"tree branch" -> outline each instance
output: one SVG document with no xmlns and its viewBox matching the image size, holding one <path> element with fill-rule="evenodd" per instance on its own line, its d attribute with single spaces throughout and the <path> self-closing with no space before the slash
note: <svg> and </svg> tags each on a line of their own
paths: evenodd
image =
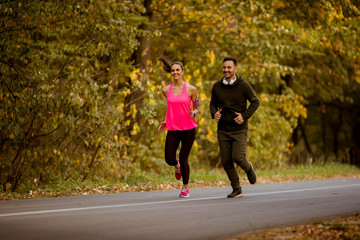
<svg viewBox="0 0 360 240">
<path fill-rule="evenodd" d="M 76 53 L 88 42 L 92 41 L 94 37 L 93 35 L 89 40 L 84 40 L 76 50 L 70 55 L 68 57 L 65 61 L 57 75 L 58 77 L 61 74 L 67 64 L 71 57 L 73 57 L 75 54 Z"/>
<path fill-rule="evenodd" d="M 27 26 L 23 28 L 16 28 L 18 29 L 11 28 L 0 31 L 0 34 L 7 32 L 25 31 L 29 30 L 33 30 L 39 28 L 41 26 L 43 26 L 47 23 L 42 23 L 44 24 L 38 24 L 35 26 Z M 64 21 L 66 18 L 62 19 L 61 19 L 51 22 L 50 21 L 50 25 L 58 23 Z"/>
</svg>

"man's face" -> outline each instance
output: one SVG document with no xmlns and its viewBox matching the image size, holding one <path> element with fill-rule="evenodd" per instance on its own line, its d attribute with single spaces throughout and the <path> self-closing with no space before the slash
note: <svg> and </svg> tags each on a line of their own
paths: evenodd
<svg viewBox="0 0 360 240">
<path fill-rule="evenodd" d="M 222 68 L 223 70 L 223 74 L 226 80 L 230 80 L 234 78 L 237 68 L 234 64 L 234 62 L 232 61 L 225 61 L 223 64 Z"/>
</svg>

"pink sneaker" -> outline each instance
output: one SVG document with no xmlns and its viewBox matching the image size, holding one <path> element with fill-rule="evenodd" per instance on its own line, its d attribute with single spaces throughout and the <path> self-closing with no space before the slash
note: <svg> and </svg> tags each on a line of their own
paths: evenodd
<svg viewBox="0 0 360 240">
<path fill-rule="evenodd" d="M 179 196 L 181 198 L 186 198 L 190 196 L 189 191 L 188 189 L 182 188 L 181 192 Z"/>
<path fill-rule="evenodd" d="M 177 180 L 180 180 L 182 176 L 181 173 L 180 167 L 178 168 L 175 167 L 175 176 Z M 179 160 L 178 161 L 179 163 Z"/>
</svg>

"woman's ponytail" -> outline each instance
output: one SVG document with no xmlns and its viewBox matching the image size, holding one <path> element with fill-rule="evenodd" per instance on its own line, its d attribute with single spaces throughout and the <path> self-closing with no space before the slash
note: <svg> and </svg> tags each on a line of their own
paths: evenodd
<svg viewBox="0 0 360 240">
<path fill-rule="evenodd" d="M 162 56 L 159 57 L 159 62 L 160 60 L 163 64 L 163 65 L 162 67 L 165 72 L 171 73 L 171 64 Z"/>
</svg>

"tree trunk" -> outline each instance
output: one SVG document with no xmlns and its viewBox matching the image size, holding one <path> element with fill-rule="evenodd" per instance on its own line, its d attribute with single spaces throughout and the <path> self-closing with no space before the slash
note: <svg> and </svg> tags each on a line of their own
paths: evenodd
<svg viewBox="0 0 360 240">
<path fill-rule="evenodd" d="M 360 167 L 360 111 L 356 111 L 358 112 L 354 113 L 353 130 L 350 146 L 350 164 Z"/>
<path fill-rule="evenodd" d="M 148 72 L 148 68 L 147 64 L 150 59 L 150 49 L 151 43 L 149 38 L 145 37 L 139 37 L 138 39 L 139 43 L 139 47 L 134 51 L 131 57 L 131 61 L 133 62 L 133 66 L 140 69 L 142 86 L 146 86 L 145 85 L 147 81 Z M 140 89 L 132 89 L 130 94 L 126 97 L 124 105 L 124 113 L 130 112 L 131 106 L 133 104 L 135 104 L 137 109 L 139 109 L 142 107 L 145 91 Z M 155 9 L 151 8 L 152 0 L 144 0 L 144 6 L 146 10 L 145 13 L 142 13 L 142 16 L 147 17 L 149 23 L 151 23 L 154 10 Z M 133 128 L 134 122 L 140 120 L 138 116 L 134 120 L 131 115 L 131 113 L 129 116 L 125 116 L 124 122 L 130 119 L 130 125 L 125 128 L 125 134 L 132 137 L 132 139 L 136 140 L 136 136 L 131 136 L 130 132 Z M 147 31 L 149 27 L 148 23 L 139 25 L 140 30 Z M 129 80 L 130 86 L 132 85 L 130 78 Z"/>
</svg>

